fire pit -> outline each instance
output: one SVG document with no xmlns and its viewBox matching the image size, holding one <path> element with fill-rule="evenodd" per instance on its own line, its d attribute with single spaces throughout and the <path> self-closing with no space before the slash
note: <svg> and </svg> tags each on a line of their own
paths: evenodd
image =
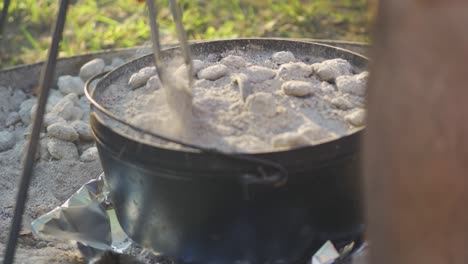
<svg viewBox="0 0 468 264">
<path fill-rule="evenodd" d="M 258 153 L 224 153 L 207 148 L 185 144 L 185 148 L 175 149 L 153 144 L 150 139 L 177 141 L 141 129 L 118 117 L 100 104 L 100 98 L 110 86 L 144 67 L 151 66 L 152 61 L 149 55 L 121 66 L 101 79 L 89 96 L 92 106 L 90 120 L 104 170 L 119 221 L 126 233 L 135 241 L 164 255 L 168 255 L 185 263 L 297 263 L 305 261 L 328 239 L 337 244 L 358 240 L 363 231 L 358 155 L 361 130 L 317 145 L 278 151 Z M 367 62 L 366 58 L 348 51 L 326 45 L 296 41 L 265 39 L 241 39 L 199 43 L 191 46 L 194 57 L 212 54 L 219 54 L 228 50 L 255 48 L 264 51 L 278 52 L 286 50 L 296 54 L 304 54 L 323 59 L 345 58 L 356 69 L 365 69 Z M 172 57 L 176 51 L 171 49 L 164 52 L 164 57 Z"/>
</svg>

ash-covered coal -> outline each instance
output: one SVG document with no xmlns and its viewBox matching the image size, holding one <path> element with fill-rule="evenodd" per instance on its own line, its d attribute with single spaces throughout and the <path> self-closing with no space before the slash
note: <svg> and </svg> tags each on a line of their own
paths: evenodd
<svg viewBox="0 0 468 264">
<path fill-rule="evenodd" d="M 200 146 L 218 149 L 227 152 L 244 152 L 251 153 L 272 151 L 316 144 L 350 134 L 363 126 L 365 118 L 364 99 L 368 73 L 354 67 L 347 61 L 339 58 L 328 60 L 306 57 L 287 51 L 280 51 L 275 53 L 260 51 L 256 53 L 234 50 L 218 54 L 211 54 L 205 57 L 197 57 L 193 59 L 195 81 L 192 90 L 192 105 L 188 98 L 171 98 L 155 76 L 156 68 L 144 68 L 134 74 L 122 77 L 118 85 L 113 85 L 106 90 L 100 100 L 102 104 L 113 112 L 134 124 L 161 135 L 167 136 Z M 166 69 L 170 74 L 169 78 L 173 86 L 178 86 L 186 81 L 186 69 L 182 66 Z M 177 114 L 186 109 L 189 114 L 191 122 L 180 123 Z M 153 144 L 174 148 L 178 146 L 154 139 Z"/>
<path fill-rule="evenodd" d="M 56 242 L 44 241 L 34 237 L 28 227 L 32 220 L 66 201 L 74 192 L 86 182 L 100 175 L 102 171 L 93 137 L 89 123 L 89 113 L 90 105 L 83 92 L 84 80 L 77 76 L 64 75 L 59 77 L 58 81 L 50 91 L 44 124 L 41 134 L 39 150 L 37 154 L 33 180 L 30 187 L 23 228 L 20 236 L 17 254 L 15 259 L 17 263 L 79 263 L 80 257 L 75 246 Z M 12 82 L 10 87 L 0 87 L 0 168 L 0 243 L 0 252 L 4 250 L 16 200 L 17 189 L 22 168 L 22 162 L 27 138 L 30 133 L 32 119 L 37 108 L 37 98 L 31 94 L 24 92 Z M 124 63 L 122 59 L 116 58 L 109 62 L 102 68 L 83 71 L 96 74 L 105 69 L 112 69 Z"/>
</svg>

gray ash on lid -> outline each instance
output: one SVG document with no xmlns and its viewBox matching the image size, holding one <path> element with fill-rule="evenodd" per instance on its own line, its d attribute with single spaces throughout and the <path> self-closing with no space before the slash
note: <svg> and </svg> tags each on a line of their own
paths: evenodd
<svg viewBox="0 0 468 264">
<path fill-rule="evenodd" d="M 308 55 L 284 51 L 275 52 L 258 50 L 231 50 L 226 52 L 194 57 L 201 66 L 196 68 L 193 92 L 193 119 L 190 143 L 229 152 L 243 152 L 252 153 L 272 151 L 306 145 L 313 145 L 352 133 L 364 125 L 356 116 L 364 107 L 364 94 L 367 74 L 353 67 L 348 61 L 341 59 L 326 60 Z M 136 125 L 156 133 L 168 136 L 172 136 L 170 112 L 165 101 L 164 89 L 152 88 L 156 85 L 142 84 L 138 88 L 128 86 L 133 74 L 146 66 L 140 67 L 113 80 L 112 84 L 99 95 L 98 101 L 112 112 Z M 142 138 L 140 133 L 133 135 L 146 142 L 169 148 L 175 148 L 159 140 L 149 137 Z M 299 140 L 283 140 L 280 145 L 277 138 L 292 138 L 303 138 Z M 341 81 L 339 89 L 335 80 L 343 76 L 348 76 Z M 120 127 L 123 133 L 131 135 L 133 131 Z"/>
</svg>

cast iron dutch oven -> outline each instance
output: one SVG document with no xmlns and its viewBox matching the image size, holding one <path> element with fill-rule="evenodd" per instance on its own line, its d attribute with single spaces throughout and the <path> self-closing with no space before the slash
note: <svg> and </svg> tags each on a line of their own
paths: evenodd
<svg viewBox="0 0 468 264">
<path fill-rule="evenodd" d="M 196 146 L 182 150 L 169 149 L 150 143 L 146 138 L 155 136 L 130 125 L 112 114 L 99 103 L 100 95 L 112 84 L 128 80 L 131 74 L 144 67 L 153 65 L 151 54 L 130 62 L 109 73 L 98 82 L 92 92 L 87 94 L 92 103 L 91 124 L 108 184 L 119 222 L 129 237 L 143 246 L 184 263 L 304 263 L 326 240 L 331 240 L 337 244 L 360 240 L 364 226 L 361 200 L 359 162 L 360 131 L 318 145 L 277 152 L 252 154 L 226 154 Z M 366 69 L 368 59 L 357 54 L 341 49 L 321 44 L 296 41 L 269 39 L 237 39 L 198 43 L 191 45 L 192 57 L 198 58 L 235 49 L 246 50 L 255 49 L 274 52 L 286 50 L 296 54 L 325 59 L 342 58 L 348 60 L 358 70 Z M 177 50 L 169 49 L 164 52 L 165 57 L 172 57 Z M 134 131 L 131 136 L 121 128 Z"/>
</svg>

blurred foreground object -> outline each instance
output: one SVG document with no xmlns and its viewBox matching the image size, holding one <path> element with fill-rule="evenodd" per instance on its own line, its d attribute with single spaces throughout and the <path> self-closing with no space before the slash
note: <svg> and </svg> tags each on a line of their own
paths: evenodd
<svg viewBox="0 0 468 264">
<path fill-rule="evenodd" d="M 404 0 L 380 1 L 374 50 L 372 56 L 374 63 L 369 87 L 368 102 L 369 112 L 364 151 L 364 171 L 366 179 L 368 213 L 371 263 L 385 264 L 396 263 L 402 264 L 417 263 L 433 264 L 446 263 L 468 263 L 468 212 L 465 204 L 468 199 L 468 178 L 466 174 L 468 167 L 468 105 L 465 101 L 468 96 L 466 85 L 468 81 L 468 45 L 468 2 L 437 0 L 428 1 Z"/>
</svg>

